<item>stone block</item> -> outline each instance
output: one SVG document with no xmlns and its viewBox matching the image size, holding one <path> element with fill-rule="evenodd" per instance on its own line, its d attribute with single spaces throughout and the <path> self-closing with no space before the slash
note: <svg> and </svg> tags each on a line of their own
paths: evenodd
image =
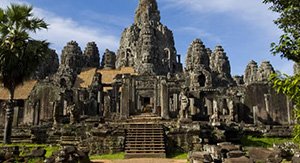
<svg viewBox="0 0 300 163">
<path fill-rule="evenodd" d="M 260 162 L 265 162 L 280 163 L 282 160 L 282 158 L 279 151 L 272 150 L 264 148 L 250 148 L 249 151 L 249 155 L 250 159 L 256 162 L 262 161 Z"/>
<path fill-rule="evenodd" d="M 237 158 L 241 157 L 245 155 L 245 152 L 239 151 L 241 150 L 237 150 L 233 151 L 230 151 L 226 154 L 227 158 Z"/>
<path fill-rule="evenodd" d="M 300 157 L 298 156 L 293 156 L 292 159 L 292 163 L 300 163 Z"/>
<path fill-rule="evenodd" d="M 39 148 L 32 150 L 32 151 L 30 155 L 32 157 L 45 157 L 46 151 L 47 150 L 40 148 Z"/>
<path fill-rule="evenodd" d="M 199 162 L 208 163 L 213 162 L 213 160 L 209 153 L 207 152 L 190 152 L 188 156 L 188 159 L 193 163 L 197 163 L 197 162 L 201 163 Z"/>
</svg>

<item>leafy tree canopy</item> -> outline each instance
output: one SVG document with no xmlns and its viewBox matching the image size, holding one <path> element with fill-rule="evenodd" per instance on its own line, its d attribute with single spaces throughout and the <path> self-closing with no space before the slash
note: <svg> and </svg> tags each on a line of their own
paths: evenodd
<svg viewBox="0 0 300 163">
<path fill-rule="evenodd" d="M 280 15 L 278 19 L 273 22 L 285 33 L 281 35 L 278 43 L 271 43 L 271 50 L 274 55 L 278 54 L 283 58 L 294 61 L 296 65 L 300 64 L 300 0 L 264 0 L 263 3 L 270 3 L 271 5 L 270 9 L 275 12 L 279 13 Z M 297 123 L 294 128 L 294 137 L 295 141 L 300 142 L 300 123 L 299 125 L 300 119 L 300 74 L 297 70 L 293 76 L 283 75 L 279 73 L 270 76 L 270 80 L 273 84 L 273 86 L 278 92 L 286 94 L 290 99 L 292 99 L 295 105 L 294 111 L 295 115 L 295 119 Z"/>
<path fill-rule="evenodd" d="M 41 59 L 45 58 L 45 53 L 48 48 L 48 43 L 45 41 L 41 41 L 32 39 L 29 35 L 30 32 L 35 32 L 41 29 L 47 29 L 47 24 L 41 19 L 34 17 L 32 11 L 33 8 L 30 6 L 13 4 L 5 9 L 0 9 L 0 80 L 6 88 L 12 89 L 19 84 L 22 83 L 25 78 L 30 76 L 31 73 L 34 72 L 37 66 L 41 61 Z"/>
</svg>

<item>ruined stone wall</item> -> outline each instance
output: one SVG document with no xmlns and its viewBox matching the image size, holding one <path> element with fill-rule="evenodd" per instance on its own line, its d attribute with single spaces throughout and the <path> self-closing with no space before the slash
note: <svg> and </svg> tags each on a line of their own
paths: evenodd
<svg viewBox="0 0 300 163">
<path fill-rule="evenodd" d="M 285 95 L 281 94 L 277 94 L 275 91 L 270 85 L 261 83 L 261 84 L 256 83 L 258 84 L 253 84 L 249 85 L 246 87 L 244 108 L 245 114 L 243 115 L 239 115 L 247 121 L 249 120 L 249 117 L 252 121 L 252 123 L 257 123 L 257 124 L 261 123 L 266 124 L 288 124 L 289 120 L 289 115 L 293 114 L 288 110 L 292 110 L 291 103 L 287 101 L 287 97 Z M 254 116 L 253 112 L 255 110 L 256 114 Z"/>
<path fill-rule="evenodd" d="M 59 96 L 60 91 L 59 88 L 51 84 L 47 83 L 38 83 L 38 84 L 34 89 L 29 98 L 26 102 L 25 104 L 24 115 L 23 124 L 31 124 L 35 121 L 40 124 L 48 122 L 53 122 L 53 116 L 54 102 L 58 101 L 60 97 Z"/>
</svg>

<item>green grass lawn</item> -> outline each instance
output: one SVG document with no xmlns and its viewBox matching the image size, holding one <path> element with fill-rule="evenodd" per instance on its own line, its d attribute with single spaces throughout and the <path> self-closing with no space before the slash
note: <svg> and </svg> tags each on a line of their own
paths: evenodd
<svg viewBox="0 0 300 163">
<path fill-rule="evenodd" d="M 167 158 L 174 159 L 187 159 L 188 153 L 172 153 L 174 154 L 170 154 Z"/>
<path fill-rule="evenodd" d="M 39 147 L 43 148 L 47 151 L 45 156 L 48 157 L 50 157 L 51 156 L 53 152 L 57 151 L 61 148 L 59 146 L 46 144 L 30 144 L 24 143 L 8 144 L 9 145 L 5 144 L 4 144 L 0 143 L 0 147 L 7 146 L 9 147 L 18 146 L 20 147 L 20 151 L 22 148 L 22 147 L 26 147 L 31 149 L 31 150 L 36 148 Z M 20 155 L 22 156 L 30 154 L 31 153 L 25 153 L 21 151 L 20 152 L 21 152 Z"/>
<path fill-rule="evenodd" d="M 293 141 L 292 138 L 277 138 L 261 137 L 256 137 L 248 136 L 244 136 L 241 140 L 242 145 L 246 147 L 272 147 L 274 143 L 275 144 L 280 144 L 285 142 L 289 142 Z"/>
</svg>

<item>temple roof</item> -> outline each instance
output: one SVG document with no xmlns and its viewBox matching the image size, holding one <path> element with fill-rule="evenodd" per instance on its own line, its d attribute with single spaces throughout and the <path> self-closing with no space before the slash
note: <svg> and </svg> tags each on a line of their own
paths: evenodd
<svg viewBox="0 0 300 163">
<path fill-rule="evenodd" d="M 136 75 L 136 74 L 133 67 L 123 67 L 120 69 L 103 69 L 96 71 L 102 75 L 102 83 L 105 84 L 112 84 L 115 77 L 120 74 L 127 74 Z"/>
<path fill-rule="evenodd" d="M 74 85 L 75 88 L 87 88 L 92 84 L 94 76 L 95 76 L 96 72 L 96 68 L 83 68 L 81 72 L 77 77 Z"/>
<path fill-rule="evenodd" d="M 14 99 L 19 100 L 23 100 L 28 99 L 29 96 L 37 82 L 36 80 L 29 80 L 31 81 L 26 81 L 22 84 L 16 87 L 14 95 Z M 8 100 L 9 98 L 9 91 L 5 88 L 3 87 L 1 83 L 0 84 L 0 100 Z"/>
</svg>

